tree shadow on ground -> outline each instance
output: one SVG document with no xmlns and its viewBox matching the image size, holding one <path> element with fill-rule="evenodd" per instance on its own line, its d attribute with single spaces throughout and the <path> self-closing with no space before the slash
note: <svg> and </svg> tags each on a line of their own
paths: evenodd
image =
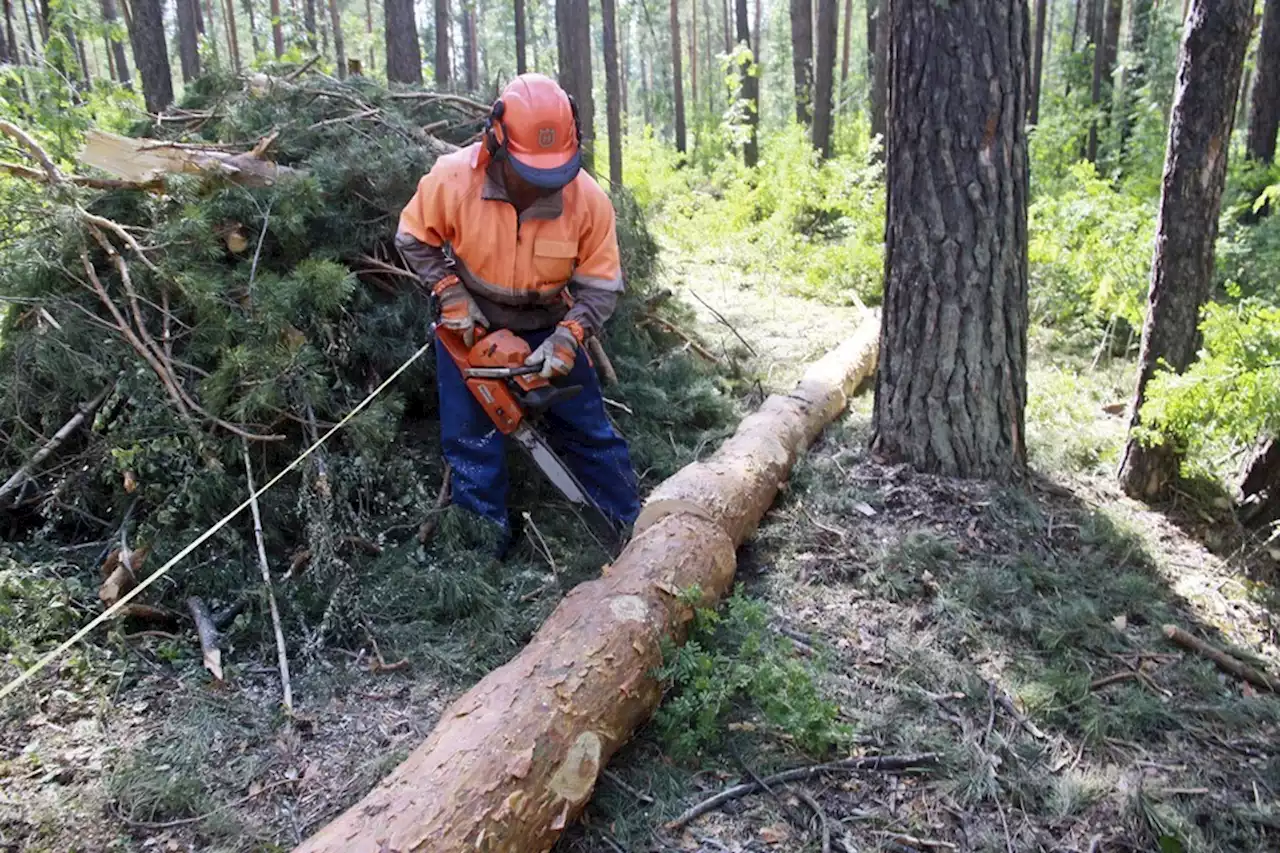
<svg viewBox="0 0 1280 853">
<path fill-rule="evenodd" d="M 1180 579 L 1155 543 L 1106 506 L 1062 487 L 1012 488 L 919 475 L 906 468 L 875 465 L 865 457 L 865 427 L 847 423 L 811 451 L 746 554 L 750 592 L 768 601 L 781 629 L 805 638 L 825 662 L 821 681 L 857 734 L 848 749 L 901 753 L 937 751 L 943 758 L 936 772 L 823 780 L 806 787 L 824 811 L 838 850 L 988 850 L 1280 850 L 1280 756 L 1280 703 L 1165 641 L 1161 627 L 1172 623 L 1225 649 L 1232 646 L 1199 605 L 1176 592 Z M 751 797 L 676 834 L 663 833 L 660 826 L 686 806 L 741 777 L 740 756 L 750 755 L 757 772 L 806 763 L 780 732 L 751 731 L 752 709 L 743 707 L 735 742 L 687 767 L 673 766 L 647 732 L 612 767 L 632 792 L 603 783 L 583 825 L 562 842 L 559 851 L 820 849 L 810 809 L 791 795 Z M 767 843 L 789 827 L 789 841 Z"/>
</svg>

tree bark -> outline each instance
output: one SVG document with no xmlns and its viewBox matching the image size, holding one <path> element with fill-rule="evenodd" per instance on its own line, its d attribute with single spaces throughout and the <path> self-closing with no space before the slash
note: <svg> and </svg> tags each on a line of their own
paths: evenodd
<svg viewBox="0 0 1280 853">
<path fill-rule="evenodd" d="M 1091 120 L 1085 155 L 1090 162 L 1096 163 L 1098 152 L 1098 124 L 1096 113 L 1100 106 L 1102 98 L 1102 85 L 1105 64 L 1104 31 L 1104 19 L 1100 8 L 1104 0 L 1088 0 L 1090 13 L 1088 30 L 1089 42 L 1093 48 L 1092 77 L 1090 95 L 1090 101 L 1096 115 Z"/>
<path fill-rule="evenodd" d="M 449 4 L 449 0 L 435 0 L 434 6 L 435 16 L 435 81 L 440 88 L 448 88 L 452 80 L 452 67 L 450 53 L 450 38 L 449 34 L 451 18 Z"/>
<path fill-rule="evenodd" d="M 369 853 L 382 850 L 469 853 L 482 850 L 545 853 L 589 801 L 599 775 L 610 758 L 660 703 L 662 688 L 652 673 L 661 664 L 663 644 L 683 642 L 693 613 L 679 593 L 696 587 L 702 592 L 698 606 L 711 606 L 732 588 L 736 547 L 754 529 L 786 480 L 798 456 L 844 407 L 853 388 L 874 369 L 876 344 L 874 322 L 808 370 L 792 394 L 771 396 L 708 461 L 688 466 L 661 486 L 643 510 L 632 541 L 600 577 L 571 590 L 518 657 L 491 673 L 446 710 L 425 743 L 363 799 L 300 846 L 296 853 Z"/>
<path fill-rule="evenodd" d="M 730 8 L 730 0 L 722 0 L 722 14 L 724 49 L 724 53 L 729 56 L 733 51 L 734 37 L 732 15 Z"/>
<path fill-rule="evenodd" d="M 812 136 L 813 147 L 826 159 L 832 156 L 834 92 L 835 52 L 838 22 L 837 18 L 838 0 L 817 0 L 817 39 Z"/>
<path fill-rule="evenodd" d="M 1028 117 L 1029 124 L 1034 125 L 1038 124 L 1040 97 L 1043 80 L 1043 64 L 1046 28 L 1048 8 L 1047 0 L 1036 0 L 1036 12 L 1035 31 L 1032 44 L 1033 48 L 1032 57 L 1031 82 L 1029 98 L 1030 102 Z"/>
<path fill-rule="evenodd" d="M 687 149 L 684 94 L 683 89 L 683 75 L 680 40 L 679 9 L 678 0 L 669 0 L 673 79 L 674 114 L 676 148 L 679 153 L 685 153 Z"/>
<path fill-rule="evenodd" d="M 589 172 L 594 169 L 594 106 L 592 72 L 592 42 L 590 34 L 590 0 L 556 0 L 558 46 L 559 80 L 561 86 L 576 101 L 583 138 L 583 162 Z"/>
<path fill-rule="evenodd" d="M 873 138 L 879 136 L 887 147 L 888 140 L 889 80 L 891 71 L 890 66 L 889 0 L 868 0 L 868 4 L 874 2 L 876 8 L 874 21 L 869 22 L 869 40 L 874 33 L 874 53 L 873 74 L 871 84 L 871 131 Z M 881 156 L 885 155 L 882 149 Z"/>
<path fill-rule="evenodd" d="M 131 88 L 131 77 L 123 43 L 118 39 L 110 38 L 110 49 L 115 69 L 116 79 L 126 88 Z M 108 27 L 114 27 L 118 20 L 115 0 L 102 0 L 102 9 L 103 19 Z M 9 0 L 5 0 L 7 6 Z"/>
<path fill-rule="evenodd" d="M 12 28 L 11 25 L 7 27 L 0 27 L 0 63 L 7 63 L 18 64 L 16 47 L 11 50 L 10 45 L 12 42 Z M 7 18 L 9 10 L 6 2 L 4 9 Z"/>
<path fill-rule="evenodd" d="M 479 70 L 478 65 L 478 48 L 476 34 L 476 23 L 474 3 L 469 0 L 465 0 L 463 14 L 464 70 L 465 85 L 468 91 L 476 91 L 478 87 Z"/>
<path fill-rule="evenodd" d="M 743 147 L 744 164 L 748 167 L 754 167 L 758 164 L 759 80 L 758 58 L 744 56 L 739 69 L 740 81 L 739 97 L 748 104 L 748 135 Z M 736 16 L 737 38 L 740 48 L 750 50 L 751 34 L 748 21 L 747 0 L 736 0 Z"/>
<path fill-rule="evenodd" d="M 607 126 L 609 153 L 609 178 L 612 189 L 623 185 L 621 100 L 618 58 L 615 0 L 601 0 L 602 28 L 605 78 Z"/>
<path fill-rule="evenodd" d="M 304 26 L 307 33 L 307 43 L 310 50 L 315 52 L 317 44 L 316 17 L 316 0 L 304 0 Z"/>
<path fill-rule="evenodd" d="M 27 4 L 27 0 L 19 0 L 23 11 L 27 41 L 29 52 L 29 58 L 32 65 L 41 56 L 40 50 L 37 46 L 33 28 L 30 9 Z"/>
<path fill-rule="evenodd" d="M 1275 158 L 1277 131 L 1280 126 L 1280 0 L 1266 0 L 1256 60 L 1256 70 L 1251 99 L 1246 148 L 1247 155 L 1250 159 L 1270 165 Z"/>
<path fill-rule="evenodd" d="M 242 63 L 239 46 L 237 21 L 234 4 L 234 0 L 225 0 L 225 7 L 224 22 L 226 30 L 229 52 L 233 69 L 239 74 L 242 70 Z M 211 37 L 211 42 L 216 40 Z"/>
<path fill-rule="evenodd" d="M 272 22 L 272 34 L 274 55 L 277 60 L 283 56 L 284 50 L 283 25 L 280 0 L 270 0 L 270 10 Z"/>
<path fill-rule="evenodd" d="M 341 20 L 341 12 L 339 6 L 339 0 L 328 0 L 337 70 L 339 79 L 345 79 L 347 75 L 347 63 L 344 37 Z"/>
<path fill-rule="evenodd" d="M 847 83 L 850 68 L 851 52 L 851 38 L 853 14 L 852 0 L 845 0 L 844 15 L 844 25 L 842 49 L 841 75 L 840 80 L 842 85 Z"/>
<path fill-rule="evenodd" d="M 807 127 L 811 124 L 812 118 L 814 70 L 813 53 L 812 0 L 790 0 L 790 15 L 793 71 L 796 115 L 797 122 Z"/>
<path fill-rule="evenodd" d="M 131 7 L 132 18 L 131 35 L 135 64 L 141 77 L 146 108 L 151 113 L 160 113 L 174 102 L 173 86 L 165 36 L 163 16 L 160 0 L 132 0 Z"/>
<path fill-rule="evenodd" d="M 1133 428 L 1139 425 L 1148 381 L 1162 365 L 1180 374 L 1193 362 L 1199 345 L 1198 327 L 1201 308 L 1212 290 L 1216 236 L 1234 114 L 1234 97 L 1238 89 L 1252 26 L 1253 0 L 1194 0 L 1181 44 L 1163 181 L 1154 260 L 1136 386 L 1131 406 L 1131 423 L 1119 473 L 1120 484 L 1131 497 L 1148 499 L 1160 496 L 1178 476 L 1181 458 L 1170 441 L 1151 447 L 1140 443 Z"/>
<path fill-rule="evenodd" d="M 198 35 L 195 20 L 197 0 L 176 0 L 176 13 L 180 66 L 183 82 L 189 82 L 200 75 Z"/>
<path fill-rule="evenodd" d="M 524 0 L 514 0 L 514 19 L 515 39 L 517 74 L 524 74 L 528 71 L 527 60 Z"/>
<path fill-rule="evenodd" d="M 415 22 L 413 0 L 384 0 L 387 78 L 389 82 L 422 85 L 422 67 L 417 30 Z"/>
<path fill-rule="evenodd" d="M 1259 440 L 1242 469 L 1239 487 L 1239 505 L 1237 514 L 1243 524 L 1254 529 L 1260 529 L 1273 524 L 1280 519 L 1280 442 L 1273 437 Z"/>
<path fill-rule="evenodd" d="M 691 83 L 690 88 L 691 101 L 696 111 L 698 100 L 698 90 L 697 31 L 697 12 L 698 0 L 690 0 L 691 22 L 690 22 L 688 46 L 689 54 Z"/>
<path fill-rule="evenodd" d="M 242 0 L 243 8 L 247 17 L 251 40 L 251 45 L 253 53 L 253 58 L 256 59 L 262 54 L 262 46 L 261 39 L 257 25 L 257 19 L 254 10 L 254 0 Z"/>
<path fill-rule="evenodd" d="M 886 263 L 881 368 L 877 378 L 872 447 L 878 457 L 909 463 L 921 471 L 952 476 L 1014 480 L 1024 475 L 1026 459 L 1024 422 L 1028 315 L 1027 205 L 1029 182 L 1025 125 L 1029 36 L 1027 0 L 1004 3 L 893 0 L 885 36 L 891 42 L 890 133 L 887 168 Z"/>
</svg>

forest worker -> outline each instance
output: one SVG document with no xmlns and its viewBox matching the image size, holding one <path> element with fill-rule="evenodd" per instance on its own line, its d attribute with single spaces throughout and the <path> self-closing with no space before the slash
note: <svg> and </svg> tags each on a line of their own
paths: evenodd
<svg viewBox="0 0 1280 853">
<path fill-rule="evenodd" d="M 630 524 L 638 514 L 637 484 L 626 444 L 607 419 L 597 377 L 582 349 L 585 339 L 600 332 L 613 312 L 623 286 L 612 202 L 582 166 L 577 107 L 555 81 L 532 72 L 513 79 L 493 106 L 481 142 L 439 158 L 400 216 L 396 244 L 424 287 L 438 302 L 441 325 L 459 331 L 470 345 L 477 327 L 511 330 L 527 340 L 533 351 L 526 364 L 540 366 L 542 376 L 582 387 L 580 394 L 555 405 L 545 414 L 545 435 L 608 516 L 621 525 Z M 452 467 L 453 503 L 501 526 L 500 551 L 505 552 L 512 530 L 506 507 L 505 440 L 465 385 L 457 367 L 437 339 L 436 360 L 444 456 Z"/>
</svg>

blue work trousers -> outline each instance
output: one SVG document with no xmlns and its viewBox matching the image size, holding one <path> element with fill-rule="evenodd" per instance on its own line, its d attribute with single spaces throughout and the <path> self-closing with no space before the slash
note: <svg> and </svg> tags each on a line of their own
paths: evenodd
<svg viewBox="0 0 1280 853">
<path fill-rule="evenodd" d="M 632 524 L 639 512 L 638 486 L 625 440 L 619 436 L 606 415 L 600 384 L 585 351 L 579 350 L 572 372 L 556 384 L 582 386 L 580 393 L 551 407 L 538 422 L 539 431 L 609 517 L 619 524 Z M 509 531 L 506 503 L 508 476 L 505 455 L 507 442 L 469 390 L 457 366 L 437 338 L 436 357 L 443 451 L 452 468 L 452 501 L 456 505 L 494 521 Z M 534 350 L 548 337 L 552 330 L 520 334 Z"/>
</svg>

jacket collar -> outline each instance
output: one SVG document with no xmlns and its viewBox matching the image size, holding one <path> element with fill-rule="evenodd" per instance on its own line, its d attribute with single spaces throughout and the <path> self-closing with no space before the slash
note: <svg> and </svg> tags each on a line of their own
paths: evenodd
<svg viewBox="0 0 1280 853">
<path fill-rule="evenodd" d="M 520 213 L 518 218 L 520 222 L 532 219 L 551 220 L 561 217 L 564 209 L 563 190 L 558 190 L 553 193 L 535 200 L 530 206 Z M 483 200 L 501 201 L 511 203 L 506 187 L 502 166 L 499 162 L 490 160 L 485 168 L 485 175 L 481 196 Z"/>
</svg>

